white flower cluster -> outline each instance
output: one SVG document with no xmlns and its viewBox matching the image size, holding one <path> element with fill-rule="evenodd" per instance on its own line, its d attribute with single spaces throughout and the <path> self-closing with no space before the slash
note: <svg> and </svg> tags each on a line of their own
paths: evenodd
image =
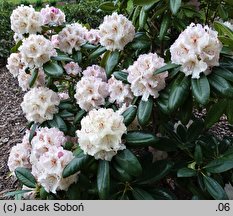
<svg viewBox="0 0 233 216">
<path fill-rule="evenodd" d="M 23 111 L 26 115 L 27 120 L 41 123 L 47 120 L 51 120 L 52 119 L 54 114 L 58 112 L 58 108 L 55 106 L 59 105 L 60 101 L 59 97 L 56 93 L 49 89 L 44 87 L 40 87 L 38 88 L 33 88 L 28 92 L 24 95 L 24 99 L 21 105 Z"/>
<path fill-rule="evenodd" d="M 8 164 L 9 170 L 14 173 L 15 169 L 18 167 L 31 168 L 30 157 L 31 151 L 31 147 L 29 143 L 29 131 L 27 131 L 23 139 L 22 143 L 20 143 L 12 147 L 10 154 L 9 153 Z"/>
<path fill-rule="evenodd" d="M 58 37 L 57 37 L 60 50 L 66 53 L 71 54 L 72 54 L 73 49 L 78 50 L 80 50 L 81 45 L 83 45 L 86 41 L 86 34 L 88 30 L 84 27 L 81 25 L 77 23 L 73 23 L 75 24 L 67 25 L 60 33 L 59 31 Z"/>
<path fill-rule="evenodd" d="M 85 111 L 89 111 L 94 108 L 99 108 L 100 106 L 105 104 L 105 99 L 108 95 L 108 87 L 106 82 L 103 82 L 100 78 L 96 78 L 93 76 L 83 76 L 79 82 L 77 82 L 76 89 L 76 93 L 74 96 L 78 105 L 79 105 L 81 109 L 84 109 Z"/>
<path fill-rule="evenodd" d="M 206 75 L 210 73 L 210 68 L 214 66 L 219 66 L 219 57 L 222 47 L 221 43 L 218 39 L 218 34 L 216 31 L 212 30 L 207 26 L 203 26 L 199 24 L 192 23 L 181 33 L 175 43 L 171 46 L 170 50 L 171 54 L 171 59 L 173 63 L 181 65 L 181 71 L 185 73 L 185 76 L 192 75 L 192 78 L 200 79 L 200 73 L 205 73 Z"/>
<path fill-rule="evenodd" d="M 27 67 L 32 68 L 38 68 L 43 66 L 43 64 L 49 61 L 51 57 L 56 55 L 56 50 L 51 46 L 51 42 L 43 36 L 41 35 L 37 35 L 31 34 L 28 38 L 24 39 L 22 44 L 19 48 L 20 54 L 21 52 L 22 61 Z"/>
<path fill-rule="evenodd" d="M 156 75 L 152 74 L 158 69 L 165 65 L 164 60 L 164 59 L 160 57 L 155 53 L 150 53 L 148 54 L 144 54 L 139 56 L 137 60 L 127 69 L 128 74 L 129 73 L 128 77 L 128 81 L 131 85 L 131 89 L 135 97 L 136 96 L 142 96 L 142 100 L 147 101 L 150 95 L 156 98 L 159 96 L 159 91 L 165 88 L 166 82 L 165 84 L 165 79 L 168 75 L 168 72 L 164 72 Z"/>
<path fill-rule="evenodd" d="M 230 20 L 223 23 L 223 24 L 233 31 L 233 20 Z"/>
<path fill-rule="evenodd" d="M 20 70 L 18 77 L 19 86 L 21 87 L 23 91 L 26 91 L 30 89 L 29 82 L 32 76 L 31 71 L 30 71 L 26 73 L 25 70 Z M 37 79 L 36 80 L 33 86 L 33 87 L 37 87 L 44 86 L 45 84 L 45 74 L 42 68 L 39 68 L 38 71 Z"/>
<path fill-rule="evenodd" d="M 68 63 L 64 66 L 64 68 L 65 70 L 68 75 L 76 76 L 80 74 L 81 74 L 82 70 L 82 68 L 78 65 L 79 64 L 74 62 L 70 62 Z"/>
<path fill-rule="evenodd" d="M 46 7 L 41 9 L 40 13 L 42 17 L 43 21 L 44 26 L 45 25 L 50 24 L 55 25 L 53 24 L 57 25 L 60 25 L 64 23 L 65 21 L 65 15 L 60 9 L 53 7 L 49 7 L 49 5 L 46 5 Z"/>
<path fill-rule="evenodd" d="M 6 66 L 9 71 L 13 76 L 13 77 L 17 77 L 19 75 L 20 69 L 21 71 L 24 67 L 24 65 L 21 60 L 21 54 L 19 53 L 13 53 L 8 57 L 7 62 L 7 66 Z"/>
<path fill-rule="evenodd" d="M 106 73 L 104 69 L 104 68 L 101 67 L 97 65 L 93 65 L 88 67 L 82 72 L 83 76 L 90 77 L 88 76 L 92 76 L 96 78 L 99 78 L 104 81 L 107 81 L 107 78 Z"/>
<path fill-rule="evenodd" d="M 121 15 L 122 14 L 118 15 L 115 11 L 112 15 L 106 16 L 105 15 L 103 23 L 99 26 L 100 32 L 100 41 L 101 45 L 106 47 L 107 50 L 112 50 L 110 51 L 119 50 L 123 50 L 125 46 L 126 45 L 134 39 L 135 33 L 135 28 L 132 23 L 132 22 L 128 20 L 125 16 Z"/>
<path fill-rule="evenodd" d="M 124 84 L 122 81 L 118 80 L 112 75 L 112 76 L 108 81 L 109 99 L 110 102 L 113 103 L 115 102 L 121 107 L 125 102 L 128 106 L 132 101 L 133 99 L 133 95 L 131 91 L 130 86 L 129 84 Z"/>
<path fill-rule="evenodd" d="M 126 148 L 121 139 L 123 134 L 126 133 L 126 128 L 123 122 L 124 118 L 120 114 L 115 112 L 111 109 L 106 109 L 102 108 L 98 110 L 93 110 L 89 112 L 87 116 L 82 119 L 81 124 L 81 130 L 76 131 L 79 141 L 80 147 L 84 152 L 86 154 L 94 156 L 96 160 L 97 159 L 107 160 L 110 161 L 113 156 L 117 154 L 117 151 L 122 150 Z"/>
<path fill-rule="evenodd" d="M 34 34 L 38 32 L 41 32 L 42 28 L 40 27 L 43 25 L 42 18 L 40 13 L 35 11 L 35 9 L 31 6 L 22 6 L 24 5 L 20 6 L 14 10 L 13 11 L 10 18 L 11 22 L 11 28 L 15 33 L 22 34 L 28 33 L 30 34 Z"/>
<path fill-rule="evenodd" d="M 96 29 L 93 29 L 89 30 L 86 34 L 86 39 L 90 44 L 97 45 L 100 41 L 100 35 L 99 30 Z"/>
<path fill-rule="evenodd" d="M 34 136 L 31 142 L 32 146 L 32 150 L 30 158 L 30 161 L 32 165 L 32 173 L 40 184 L 44 187 L 47 192 L 51 192 L 55 193 L 59 190 L 67 190 L 69 186 L 77 180 L 77 173 L 69 177 L 64 179 L 62 175 L 63 170 L 65 167 L 74 157 L 71 151 L 64 150 L 62 146 L 64 145 L 67 139 L 64 135 L 64 133 L 60 131 L 56 128 L 41 128 L 36 131 L 36 136 Z"/>
</svg>

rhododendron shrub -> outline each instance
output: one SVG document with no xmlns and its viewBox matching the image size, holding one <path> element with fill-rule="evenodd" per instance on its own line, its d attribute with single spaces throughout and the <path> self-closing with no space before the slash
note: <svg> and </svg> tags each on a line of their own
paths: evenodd
<svg viewBox="0 0 233 216">
<path fill-rule="evenodd" d="M 215 136 L 209 129 L 225 114 L 229 124 L 233 124 L 233 56 L 232 6 L 226 0 L 224 4 L 201 1 L 129 1 L 106 2 L 100 5 L 101 10 L 113 8 L 112 14 L 106 16 L 98 28 L 92 30 L 87 23 L 66 23 L 65 15 L 60 9 L 47 6 L 38 12 L 31 6 L 20 6 L 12 12 L 11 23 L 16 44 L 8 60 L 7 67 L 12 76 L 18 79 L 19 85 L 25 93 L 21 106 L 23 113 L 28 122 L 23 141 L 12 147 L 8 161 L 8 166 L 13 178 L 17 178 L 22 183 L 22 190 L 8 193 L 10 195 L 20 194 L 26 199 L 204 199 L 232 199 L 233 138 Z M 206 109 L 206 114 L 196 115 L 197 111 Z"/>
</svg>

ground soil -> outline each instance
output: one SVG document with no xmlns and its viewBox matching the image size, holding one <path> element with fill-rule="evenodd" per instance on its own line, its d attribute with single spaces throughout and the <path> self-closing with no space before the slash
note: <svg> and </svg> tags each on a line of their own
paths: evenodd
<svg viewBox="0 0 233 216">
<path fill-rule="evenodd" d="M 5 67 L 0 67 L 0 200 L 4 193 L 12 190 L 18 187 L 17 181 L 13 178 L 9 176 L 9 171 L 7 165 L 8 156 L 11 148 L 18 143 L 20 143 L 23 135 L 26 122 L 21 110 L 20 104 L 22 101 L 23 94 L 18 86 L 17 80 L 13 78 L 11 74 L 7 70 Z"/>
</svg>

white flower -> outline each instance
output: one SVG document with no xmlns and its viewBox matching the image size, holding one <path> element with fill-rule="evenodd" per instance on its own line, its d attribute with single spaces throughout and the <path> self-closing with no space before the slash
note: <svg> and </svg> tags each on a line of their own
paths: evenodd
<svg viewBox="0 0 233 216">
<path fill-rule="evenodd" d="M 25 71 L 26 70 L 20 70 L 18 77 L 19 86 L 21 87 L 23 91 L 26 91 L 31 88 L 29 86 L 29 80 L 30 82 L 31 76 L 32 76 L 30 70 L 27 74 Z M 33 87 L 37 87 L 44 86 L 45 84 L 45 75 L 43 69 L 39 68 L 41 69 L 38 69 L 38 73 L 37 78 L 33 86 Z"/>
<path fill-rule="evenodd" d="M 14 10 L 13 11 L 10 18 L 11 22 L 11 28 L 15 33 L 22 34 L 28 33 L 30 34 L 34 34 L 38 32 L 41 32 L 42 28 L 40 27 L 43 25 L 42 20 L 41 14 L 38 12 L 36 12 L 32 6 L 26 6 L 20 5 L 22 6 L 19 6 Z"/>
<path fill-rule="evenodd" d="M 134 39 L 135 33 L 135 28 L 132 23 L 132 22 L 128 20 L 125 16 L 121 15 L 122 14 L 118 15 L 115 11 L 112 15 L 108 15 L 104 17 L 104 19 L 103 23 L 99 26 L 100 32 L 100 41 L 101 45 L 106 47 L 107 50 L 112 50 L 110 51 L 119 50 L 123 50 L 125 46 L 126 45 Z"/>
<path fill-rule="evenodd" d="M 94 156 L 96 160 L 97 159 L 107 160 L 110 161 L 114 155 L 116 155 L 118 150 L 122 150 L 125 149 L 125 145 L 122 142 L 122 135 L 126 132 L 126 128 L 123 122 L 124 118 L 120 114 L 115 112 L 111 109 L 106 109 L 102 108 L 98 110 L 93 110 L 88 113 L 88 115 L 81 120 L 81 130 L 76 131 L 78 138 L 80 147 L 84 152 L 86 154 Z"/>
<path fill-rule="evenodd" d="M 76 93 L 74 96 L 78 105 L 80 106 L 80 108 L 86 110 L 84 111 L 88 111 L 94 108 L 99 108 L 100 106 L 105 104 L 105 99 L 108 95 L 108 90 L 107 83 L 103 82 L 100 78 L 96 78 L 92 76 L 88 77 L 84 77 L 77 83 L 76 88 Z"/>
<path fill-rule="evenodd" d="M 107 77 L 106 74 L 105 69 L 97 65 L 93 65 L 88 67 L 82 72 L 83 76 L 84 76 L 88 77 L 91 76 L 102 79 L 102 80 L 106 82 L 107 81 Z"/>
<path fill-rule="evenodd" d="M 152 74 L 158 69 L 165 65 L 164 60 L 164 59 L 160 57 L 155 53 L 150 53 L 148 54 L 144 54 L 139 56 L 139 57 L 127 70 L 128 74 L 129 72 L 128 78 L 128 82 L 131 83 L 131 89 L 134 95 L 137 96 L 142 96 L 142 100 L 147 101 L 150 95 L 156 98 L 159 96 L 159 91 L 165 88 L 166 82 L 165 84 L 165 79 L 168 75 L 168 72 L 164 72 L 156 75 Z"/>
<path fill-rule="evenodd" d="M 204 72 L 207 76 L 211 72 L 209 68 L 219 65 L 219 57 L 222 46 L 220 41 L 218 39 L 218 35 L 216 31 L 212 30 L 207 26 L 203 26 L 199 24 L 196 25 L 192 23 L 180 34 L 178 38 L 175 42 L 170 48 L 172 64 L 173 63 L 181 65 L 181 71 L 185 73 L 185 76 L 192 75 L 192 78 L 200 78 L 200 73 Z"/>
<path fill-rule="evenodd" d="M 24 99 L 21 105 L 23 111 L 26 115 L 27 120 L 41 123 L 47 120 L 51 120 L 52 119 L 54 114 L 58 112 L 58 108 L 55 106 L 59 105 L 60 101 L 59 97 L 58 97 L 57 93 L 56 93 L 49 89 L 44 87 L 40 87 L 38 88 L 33 88 L 28 92 L 24 95 Z"/>
<path fill-rule="evenodd" d="M 86 41 L 85 36 L 88 30 L 84 27 L 81 25 L 77 23 L 73 23 L 75 24 L 68 25 L 58 34 L 58 38 L 57 38 L 59 42 L 58 42 L 60 50 L 66 53 L 71 54 L 72 54 L 73 49 L 78 50 L 80 50 L 81 45 L 83 45 Z"/>
<path fill-rule="evenodd" d="M 10 171 L 13 172 L 14 172 L 16 168 L 20 167 L 31 168 L 31 164 L 29 158 L 30 160 L 31 147 L 29 143 L 29 132 L 27 132 L 24 137 L 22 143 L 17 144 L 17 145 L 12 147 L 8 160 L 8 166 Z"/>
<path fill-rule="evenodd" d="M 51 42 L 54 48 L 59 48 L 59 44 L 58 35 L 52 35 L 51 40 Z"/>
<path fill-rule="evenodd" d="M 226 183 L 224 189 L 229 199 L 229 200 L 233 200 L 233 185 L 232 187 L 231 183 L 228 183 L 227 185 Z"/>
<path fill-rule="evenodd" d="M 89 30 L 86 34 L 86 39 L 90 44 L 97 45 L 99 43 L 100 39 L 100 35 L 99 30 L 95 29 L 93 29 Z"/>
<path fill-rule="evenodd" d="M 59 94 L 58 92 L 58 95 L 60 99 L 61 100 L 65 100 L 69 98 L 69 94 L 64 92 L 60 92 Z"/>
<path fill-rule="evenodd" d="M 45 25 L 50 24 L 60 25 L 64 23 L 65 21 L 65 15 L 60 9 L 53 7 L 49 7 L 49 5 L 46 5 L 46 7 L 41 9 L 40 13 L 42 17 L 43 21 L 44 26 Z"/>
<path fill-rule="evenodd" d="M 223 22 L 223 24 L 233 31 L 233 20 L 231 20 L 229 21 Z"/>
<path fill-rule="evenodd" d="M 78 64 L 79 63 L 72 62 L 68 62 L 70 63 L 67 63 L 64 67 L 65 70 L 68 75 L 76 76 L 81 73 L 82 69 L 81 68 Z"/>
<path fill-rule="evenodd" d="M 124 105 L 122 104 L 127 103 L 128 105 L 132 102 L 133 98 L 133 95 L 130 89 L 130 85 L 128 84 L 124 84 L 122 81 L 118 80 L 112 75 L 112 76 L 108 81 L 109 97 L 109 101 L 112 103 L 116 102 L 119 106 Z"/>
<path fill-rule="evenodd" d="M 13 38 L 16 43 L 16 44 L 20 41 L 24 39 L 24 36 L 22 34 L 14 33 L 14 34 Z"/>
<path fill-rule="evenodd" d="M 33 34 L 28 37 L 28 38 L 23 40 L 23 44 L 19 47 L 19 51 L 21 52 L 22 60 L 23 63 L 30 68 L 38 68 L 43 66 L 43 64 L 49 61 L 51 57 L 56 55 L 56 50 L 51 46 L 51 42 L 43 36 L 41 35 L 33 35 Z"/>
<path fill-rule="evenodd" d="M 19 73 L 20 70 L 23 69 L 24 65 L 21 60 L 21 54 L 19 53 L 13 53 L 9 56 L 11 57 L 8 57 L 7 62 L 7 66 L 6 66 L 9 71 L 13 76 L 13 77 L 17 77 Z"/>
</svg>

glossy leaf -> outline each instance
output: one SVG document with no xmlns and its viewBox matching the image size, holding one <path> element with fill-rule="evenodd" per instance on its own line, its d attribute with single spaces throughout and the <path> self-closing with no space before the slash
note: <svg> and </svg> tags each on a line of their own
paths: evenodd
<svg viewBox="0 0 233 216">
<path fill-rule="evenodd" d="M 163 40 L 166 34 L 169 27 L 171 18 L 170 17 L 168 14 L 164 14 L 164 15 L 160 28 L 159 36 L 159 40 Z"/>
<path fill-rule="evenodd" d="M 199 165 L 203 162 L 203 155 L 201 146 L 198 144 L 196 144 L 195 148 L 194 157 L 195 160 L 198 166 Z"/>
<path fill-rule="evenodd" d="M 206 105 L 204 104 L 208 103 L 210 95 L 210 86 L 208 80 L 205 75 L 203 75 L 198 79 L 192 79 L 191 82 L 192 88 L 192 92 L 196 100 L 201 104 Z"/>
<path fill-rule="evenodd" d="M 109 162 L 104 160 L 100 160 L 99 163 L 97 175 L 97 184 L 98 192 L 100 199 L 107 199 L 109 197 L 110 187 L 110 175 Z"/>
<path fill-rule="evenodd" d="M 38 75 L 38 71 L 39 70 L 35 69 L 33 70 L 32 71 L 31 76 L 29 80 L 29 86 L 31 89 L 34 85 L 37 79 Z"/>
<path fill-rule="evenodd" d="M 75 125 L 79 124 L 83 117 L 85 116 L 87 112 L 84 110 L 80 110 L 76 115 L 74 119 L 74 123 Z"/>
<path fill-rule="evenodd" d="M 119 71 L 115 71 L 113 74 L 116 79 L 121 81 L 127 84 L 128 84 L 128 79 L 127 81 L 128 73 L 127 72 Z"/>
<path fill-rule="evenodd" d="M 185 167 L 186 168 L 183 168 L 179 169 L 177 173 L 177 177 L 192 177 L 197 175 L 197 174 L 196 170 Z"/>
<path fill-rule="evenodd" d="M 104 47 L 99 47 L 99 48 L 90 54 L 88 58 L 92 60 L 96 59 L 97 58 L 101 55 L 106 51 L 106 48 Z"/>
<path fill-rule="evenodd" d="M 18 180 L 24 185 L 30 188 L 36 188 L 36 181 L 34 176 L 32 175 L 30 170 L 23 167 L 19 167 L 15 169 L 15 174 Z"/>
<path fill-rule="evenodd" d="M 180 0 L 171 0 L 169 1 L 170 5 L 170 8 L 171 12 L 175 15 L 177 13 L 181 6 L 181 2 L 183 1 Z"/>
<path fill-rule="evenodd" d="M 103 10 L 104 11 L 111 12 L 117 9 L 117 8 L 114 4 L 113 2 L 109 1 L 105 2 L 103 2 L 103 3 L 99 5 L 99 9 Z"/>
<path fill-rule="evenodd" d="M 206 187 L 207 190 L 212 197 L 216 200 L 227 200 L 228 198 L 226 193 L 219 183 L 214 179 L 210 177 L 206 176 L 203 176 L 204 183 Z"/>
<path fill-rule="evenodd" d="M 137 113 L 137 117 L 138 121 L 141 126 L 145 126 L 149 123 L 153 108 L 153 101 L 152 97 L 149 97 L 147 101 L 145 101 L 141 100 L 138 107 Z"/>
<path fill-rule="evenodd" d="M 170 63 L 168 64 L 167 64 L 164 66 L 156 70 L 153 74 L 156 75 L 164 72 L 167 71 L 171 70 L 175 68 L 179 68 L 181 66 L 176 64 Z"/>
<path fill-rule="evenodd" d="M 44 64 L 43 68 L 46 75 L 47 74 L 49 76 L 56 78 L 61 77 L 63 74 L 63 68 L 61 66 L 54 62 L 49 62 L 45 64 Z"/>
<path fill-rule="evenodd" d="M 154 198 L 146 191 L 140 188 L 133 188 L 132 193 L 133 197 L 137 200 L 154 200 Z"/>
<path fill-rule="evenodd" d="M 107 76 L 110 77 L 111 77 L 111 75 L 114 69 L 118 63 L 120 55 L 119 51 L 113 51 L 109 56 L 106 62 L 105 68 Z"/>
<path fill-rule="evenodd" d="M 124 124 L 127 126 L 129 126 L 134 120 L 136 116 L 137 112 L 137 108 L 136 106 L 132 106 L 130 107 L 123 112 L 122 115 L 124 118 Z"/>
</svg>

